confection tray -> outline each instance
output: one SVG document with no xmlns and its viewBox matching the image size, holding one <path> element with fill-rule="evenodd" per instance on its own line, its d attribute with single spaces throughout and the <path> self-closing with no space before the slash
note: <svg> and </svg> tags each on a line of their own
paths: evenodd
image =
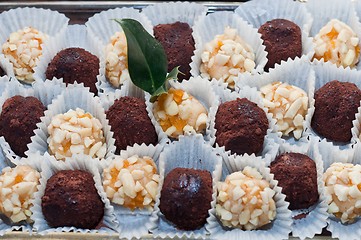
<svg viewBox="0 0 361 240">
<path fill-rule="evenodd" d="M 159 1 L 0 1 L 0 13 L 18 7 L 33 7 L 50 9 L 58 11 L 65 14 L 70 19 L 69 24 L 84 24 L 88 18 L 101 11 L 113 8 L 130 7 L 137 9 L 141 9 L 149 5 L 161 2 Z M 13 231 L 2 236 L 1 239 L 50 239 L 54 240 L 61 239 L 85 239 L 89 240 L 102 239 L 119 239 L 118 234 L 103 234 L 99 233 L 95 234 L 87 233 L 52 233 L 44 235 L 33 233 L 30 235 L 27 233 Z M 247 0 L 236 2 L 223 2 L 219 1 L 209 2 L 203 1 L 197 2 L 208 7 L 208 12 L 210 13 L 218 11 L 232 11 Z M 322 234 L 314 237 L 313 239 L 331 239 L 330 233 L 324 230 Z M 143 239 L 154 239 L 151 234 L 150 234 L 143 237 Z M 299 239 L 297 238 L 291 237 L 288 239 Z M 300 2 L 304 2 L 304 0 L 299 0 Z"/>
</svg>

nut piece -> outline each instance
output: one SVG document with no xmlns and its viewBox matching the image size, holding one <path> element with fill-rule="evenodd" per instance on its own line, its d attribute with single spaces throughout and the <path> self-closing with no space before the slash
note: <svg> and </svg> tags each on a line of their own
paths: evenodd
<svg viewBox="0 0 361 240">
<path fill-rule="evenodd" d="M 19 165 L 14 168 L 7 167 L 2 170 L 2 175 L 0 175 L 0 211 L 6 216 L 14 223 L 17 223 L 23 221 L 32 222 L 30 217 L 33 213 L 29 210 L 32 205 L 31 201 L 33 200 L 34 194 L 37 190 L 37 187 L 39 183 L 40 175 L 37 171 L 28 166 L 23 165 Z"/>
<path fill-rule="evenodd" d="M 208 117 L 206 108 L 196 99 L 182 90 L 176 89 L 171 88 L 168 92 L 161 95 L 153 105 L 153 113 L 156 119 L 159 123 L 165 133 L 169 136 L 173 138 L 177 138 L 181 135 L 187 133 L 202 133 L 206 129 Z"/>
<path fill-rule="evenodd" d="M 308 99 L 307 95 L 305 91 L 295 86 L 284 83 L 279 82 L 275 82 L 264 86 L 260 89 L 265 107 L 268 108 L 268 111 L 273 114 L 273 118 L 277 121 L 278 130 L 281 131 L 283 136 L 289 136 L 290 133 L 293 133 L 294 137 L 298 140 L 301 136 L 303 131 L 303 122 L 304 122 L 308 107 Z"/>
<path fill-rule="evenodd" d="M 275 219 L 276 213 L 276 206 L 273 197 L 275 195 L 275 191 L 271 189 L 269 184 L 256 169 L 246 166 L 243 171 L 235 172 L 226 177 L 225 182 L 219 182 L 217 186 L 218 192 L 217 198 L 216 213 L 223 225 L 227 227 L 244 229 L 247 230 L 251 230 L 256 229 L 271 222 L 271 221 Z"/>
<path fill-rule="evenodd" d="M 31 27 L 25 27 L 25 28 L 13 33 L 11 33 L 9 38 L 2 46 L 2 52 L 7 59 L 13 64 L 15 74 L 18 79 L 22 81 L 30 83 L 34 81 L 33 75 L 34 69 L 39 61 L 39 59 L 42 54 L 42 44 L 48 39 L 47 35 Z"/>
<path fill-rule="evenodd" d="M 359 39 L 355 32 L 346 24 L 336 19 L 333 19 L 325 25 L 315 37 L 313 41 L 315 44 L 315 53 L 314 58 L 319 60 L 323 58 L 325 62 L 329 61 L 336 64 L 337 66 L 350 67 L 355 67 L 359 60 L 360 49 L 359 44 Z"/>
<path fill-rule="evenodd" d="M 204 50 L 201 56 L 201 60 L 202 62 L 200 68 L 201 76 L 207 78 L 214 78 L 218 80 L 226 82 L 230 88 L 234 89 L 234 79 L 238 77 L 238 74 L 245 72 L 251 72 L 255 67 L 255 55 L 252 48 L 237 35 L 237 30 L 227 26 L 225 29 L 224 34 L 220 35 L 216 35 L 215 39 L 205 45 Z"/>
<path fill-rule="evenodd" d="M 360 189 L 361 177 L 361 165 L 354 165 L 350 163 L 333 163 L 327 170 L 324 174 L 323 178 L 325 183 L 325 191 L 328 204 L 329 205 L 328 212 L 332 214 L 336 217 L 340 219 L 342 223 L 351 223 L 355 221 L 355 219 L 361 216 L 361 193 Z"/>
<path fill-rule="evenodd" d="M 103 185 L 108 198 L 114 203 L 117 204 L 122 205 L 133 210 L 136 208 L 147 208 L 148 210 L 152 210 L 155 202 L 155 198 L 158 190 L 158 185 L 160 177 L 157 173 L 157 168 L 154 162 L 151 158 L 146 156 L 141 158 L 135 155 L 127 159 L 122 159 L 118 157 L 112 162 L 110 166 L 103 171 Z"/>
<path fill-rule="evenodd" d="M 108 80 L 114 87 L 118 87 L 123 84 L 126 80 L 130 80 L 128 69 L 127 54 L 127 45 L 126 38 L 124 32 L 117 32 L 110 38 L 110 43 L 106 46 L 105 50 L 106 62 L 106 76 Z"/>
<path fill-rule="evenodd" d="M 66 157 L 70 157 L 74 154 L 78 154 L 83 153 L 92 157 L 104 158 L 106 151 L 106 145 L 101 123 L 89 113 L 85 113 L 83 109 L 77 108 L 75 111 L 71 109 L 66 113 L 57 115 L 53 117 L 51 122 L 48 127 L 49 136 L 47 140 L 49 146 L 49 150 L 51 154 L 55 155 L 55 158 L 59 160 L 65 160 Z"/>
</svg>

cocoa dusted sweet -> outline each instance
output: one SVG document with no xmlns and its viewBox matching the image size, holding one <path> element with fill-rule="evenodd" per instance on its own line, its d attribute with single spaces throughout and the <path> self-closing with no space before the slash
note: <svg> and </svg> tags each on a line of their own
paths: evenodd
<svg viewBox="0 0 361 240">
<path fill-rule="evenodd" d="M 317 173 L 316 166 L 315 162 L 306 155 L 298 153 L 285 153 L 278 156 L 271 164 L 270 169 L 272 174 L 274 174 L 274 178 L 278 181 L 278 186 L 282 187 L 282 193 L 286 195 L 286 201 L 290 203 L 289 207 L 291 210 L 308 208 L 317 203 L 319 198 L 317 182 Z"/>
<path fill-rule="evenodd" d="M 161 192 L 160 203 L 160 211 L 162 212 L 166 219 L 175 224 L 177 228 L 185 230 L 194 230 L 202 227 L 206 222 L 208 215 L 208 211 L 211 207 L 212 195 L 212 177 L 209 171 L 184 168 L 175 168 L 166 175 Z"/>
<path fill-rule="evenodd" d="M 111 129 L 114 133 L 113 137 L 115 138 L 116 152 L 118 155 L 121 150 L 125 150 L 128 146 L 132 146 L 136 143 L 140 144 L 144 143 L 148 145 L 151 144 L 156 145 L 158 141 L 158 137 L 155 128 L 150 119 L 148 115 L 146 109 L 145 101 L 138 98 L 132 97 L 122 97 L 119 99 L 115 100 L 114 104 L 110 107 L 106 113 L 107 118 L 111 127 Z"/>
<path fill-rule="evenodd" d="M 94 229 L 102 220 L 104 213 L 104 205 L 96 189 L 92 174 L 88 172 L 80 170 L 63 170 L 58 172 L 50 178 L 48 179 L 44 195 L 43 195 L 41 204 L 43 215 L 49 226 L 54 227 L 60 227 L 71 226 L 86 229 Z"/>
<path fill-rule="evenodd" d="M 96 81 L 97 83 L 97 76 L 99 73 L 99 60 L 96 56 L 85 50 L 81 48 L 66 48 L 57 53 L 57 54 L 52 60 L 49 64 L 46 73 L 46 78 L 51 79 L 54 77 L 59 78 L 63 78 L 64 82 L 68 84 L 74 83 L 75 81 L 79 83 L 84 83 L 84 87 L 89 87 L 91 92 L 97 94 Z"/>
<path fill-rule="evenodd" d="M 186 23 L 180 22 L 176 22 L 172 24 L 160 24 L 154 27 L 154 35 L 157 40 L 161 43 L 166 53 L 168 61 L 168 73 L 175 67 L 180 66 L 179 69 L 183 74 L 179 74 L 178 78 L 180 81 L 184 79 L 189 79 L 191 75 L 190 72 L 190 68 L 191 58 L 195 49 L 195 44 L 194 40 L 192 36 L 192 30 L 190 26 Z"/>
<path fill-rule="evenodd" d="M 5 101 L 2 107 L 2 111 L 0 117 L 0 136 L 4 136 L 5 139 L 9 144 L 12 150 L 18 155 L 22 157 L 26 157 L 24 153 L 28 150 L 27 145 L 31 142 L 31 138 L 34 134 L 33 131 L 37 128 L 36 125 L 40 121 L 40 117 L 44 116 L 45 107 L 40 100 L 36 98 L 31 96 L 27 97 L 17 95 L 10 98 Z"/>
<path fill-rule="evenodd" d="M 361 95 L 361 91 L 354 83 L 342 82 L 335 80 L 330 82 L 329 82 L 315 92 L 314 99 L 315 97 L 315 111 L 311 123 L 313 130 L 322 136 L 330 140 L 338 142 L 348 142 L 351 140 L 352 136 L 351 130 L 353 121 L 360 105 Z"/>
<path fill-rule="evenodd" d="M 241 154 L 248 153 L 246 154 L 258 153 L 262 150 L 264 141 L 268 127 L 268 120 L 265 112 L 254 103 L 244 98 L 237 98 L 236 100 L 225 102 L 220 105 L 216 114 L 215 122 L 216 134 L 216 143 L 221 146 L 224 146 L 227 151 L 230 150 L 234 153 Z"/>
<path fill-rule="evenodd" d="M 273 68 L 276 64 L 280 64 L 282 59 L 286 61 L 289 58 L 293 59 L 302 55 L 302 36 L 300 27 L 294 23 L 288 20 L 284 19 L 273 19 L 275 20 L 268 21 L 261 26 L 258 31 L 262 36 L 260 37 L 264 40 L 264 44 L 266 47 L 268 61 L 265 67 L 265 71 L 268 71 L 269 68 Z"/>
</svg>

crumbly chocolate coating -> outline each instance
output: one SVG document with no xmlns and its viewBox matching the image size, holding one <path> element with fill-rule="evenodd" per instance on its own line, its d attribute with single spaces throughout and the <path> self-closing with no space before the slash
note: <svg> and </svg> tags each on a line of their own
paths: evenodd
<svg viewBox="0 0 361 240">
<path fill-rule="evenodd" d="M 0 67 L 0 77 L 7 75 L 6 74 L 4 70 Z"/>
<path fill-rule="evenodd" d="M 211 207 L 212 195 L 212 178 L 210 173 L 205 170 L 201 170 L 182 168 L 175 168 L 166 175 L 161 192 L 160 203 L 160 209 L 166 219 L 167 219 L 176 225 L 179 229 L 188 230 L 194 230 L 202 227 L 206 222 L 208 215 L 208 211 Z"/>
<path fill-rule="evenodd" d="M 270 169 L 273 174 L 275 179 L 278 180 L 278 186 L 282 187 L 282 193 L 286 194 L 286 199 L 290 204 L 289 208 L 292 210 L 297 209 L 302 209 L 310 207 L 318 201 L 319 197 L 317 183 L 317 174 L 316 165 L 314 161 L 307 156 L 303 154 L 297 153 L 285 153 L 278 156 L 271 164 Z"/>
<path fill-rule="evenodd" d="M 175 67 L 180 66 L 179 70 L 184 74 L 178 74 L 178 78 L 180 81 L 184 79 L 189 79 L 191 75 L 190 72 L 191 69 L 189 65 L 192 61 L 191 58 L 195 49 L 195 44 L 194 40 L 192 36 L 192 30 L 187 23 L 180 22 L 176 22 L 172 24 L 159 24 L 153 28 L 155 38 L 161 43 L 166 53 L 168 61 L 168 73 Z"/>
<path fill-rule="evenodd" d="M 63 170 L 58 172 L 50 178 L 48 179 L 44 195 L 43 194 L 41 206 L 43 214 L 49 226 L 54 227 L 74 226 L 74 227 L 86 229 L 94 229 L 102 220 L 104 213 L 104 205 L 97 191 L 92 175 L 88 172 L 80 170 Z"/>
<path fill-rule="evenodd" d="M 360 105 L 361 95 L 361 91 L 354 83 L 340 82 L 335 80 L 326 84 L 315 92 L 315 111 L 311 123 L 312 128 L 320 135 L 330 140 L 338 142 L 348 142 L 351 140 L 352 136 L 351 130 L 353 121 Z"/>
<path fill-rule="evenodd" d="M 79 83 L 84 83 L 84 87 L 89 87 L 91 92 L 97 94 L 96 81 L 97 83 L 97 76 L 99 73 L 99 61 L 98 57 L 85 50 L 81 48 L 66 48 L 57 53 L 57 54 L 49 64 L 45 74 L 47 79 L 51 79 L 54 77 L 58 78 L 62 78 L 66 84 L 71 84 L 76 81 Z"/>
<path fill-rule="evenodd" d="M 265 112 L 254 103 L 244 98 L 237 98 L 236 100 L 225 102 L 220 105 L 216 114 L 215 122 L 216 134 L 216 142 L 221 146 L 225 146 L 225 150 L 230 150 L 234 153 L 240 154 L 248 153 L 246 154 L 258 153 L 262 150 L 265 136 L 268 128 L 268 120 Z"/>
<path fill-rule="evenodd" d="M 275 20 L 268 21 L 261 26 L 258 31 L 262 36 L 260 37 L 264 40 L 264 44 L 266 47 L 268 61 L 265 67 L 265 71 L 268 71 L 269 69 L 274 67 L 276 63 L 280 64 L 282 59 L 286 61 L 289 58 L 293 59 L 302 55 L 302 36 L 300 27 L 294 23 L 288 20 L 284 19 L 273 19 Z"/>
<path fill-rule="evenodd" d="M 41 121 L 40 117 L 44 116 L 45 107 L 40 100 L 36 98 L 31 96 L 27 97 L 17 95 L 10 98 L 5 101 L 2 107 L 2 111 L 0 117 L 0 136 L 4 136 L 4 137 L 9 144 L 12 150 L 18 155 L 22 157 L 26 157 L 24 153 L 28 150 L 27 145 L 31 142 L 31 138 L 34 134 L 33 130 L 37 129 L 36 124 Z"/>
<path fill-rule="evenodd" d="M 111 127 L 111 129 L 114 133 L 113 137 L 115 138 L 116 154 L 119 154 L 120 150 L 125 150 L 127 146 L 132 146 L 136 143 L 140 144 L 144 143 L 148 145 L 151 144 L 156 145 L 158 141 L 158 137 L 155 128 L 150 119 L 148 115 L 146 109 L 145 101 L 138 98 L 132 97 L 122 97 L 116 100 L 106 113 L 107 118 Z"/>
</svg>

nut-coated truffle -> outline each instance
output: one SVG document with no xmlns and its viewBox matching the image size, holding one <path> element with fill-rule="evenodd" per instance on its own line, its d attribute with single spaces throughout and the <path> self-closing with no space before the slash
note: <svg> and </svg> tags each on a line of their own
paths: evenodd
<svg viewBox="0 0 361 240">
<path fill-rule="evenodd" d="M 260 37 L 264 40 L 264 44 L 266 47 L 268 61 L 265 67 L 266 72 L 269 68 L 273 68 L 276 64 L 280 64 L 282 59 L 286 61 L 289 58 L 293 59 L 302 55 L 302 36 L 300 27 L 294 23 L 288 20 L 284 19 L 273 19 L 275 20 L 268 21 L 261 26 L 258 31 L 262 36 Z"/>
<path fill-rule="evenodd" d="M 319 197 L 317 183 L 317 174 L 316 165 L 314 161 L 307 156 L 303 154 L 297 153 L 285 153 L 280 155 L 272 162 L 270 167 L 271 171 L 274 175 L 274 179 L 278 180 L 278 184 L 282 189 L 282 193 L 286 195 L 286 199 L 290 204 L 289 208 L 292 210 L 297 209 L 302 209 L 310 207 L 318 201 Z"/>
<path fill-rule="evenodd" d="M 92 175 L 88 172 L 80 170 L 63 170 L 58 172 L 50 178 L 48 179 L 44 195 L 43 195 L 41 204 L 43 215 L 49 226 L 54 227 L 60 227 L 71 226 L 86 229 L 94 229 L 102 220 L 104 213 L 104 205 L 97 191 Z"/>
<path fill-rule="evenodd" d="M 111 127 L 111 129 L 114 133 L 113 137 L 115 138 L 116 151 L 117 155 L 121 150 L 125 150 L 128 146 L 132 146 L 136 143 L 140 144 L 144 143 L 148 145 L 151 144 L 156 145 L 158 141 L 158 137 L 155 128 L 150 119 L 148 115 L 146 109 L 145 101 L 138 98 L 132 97 L 122 97 L 119 99 L 115 100 L 114 104 L 110 107 L 106 113 L 107 118 Z"/>
<path fill-rule="evenodd" d="M 96 56 L 85 50 L 81 48 L 66 48 L 57 53 L 57 54 L 52 60 L 49 64 L 46 73 L 46 78 L 51 79 L 54 77 L 58 78 L 62 78 L 66 84 L 71 84 L 75 82 L 84 83 L 84 87 L 89 87 L 91 92 L 97 94 L 96 81 L 97 83 L 97 76 L 99 73 L 99 60 Z"/>
<path fill-rule="evenodd" d="M 160 209 L 166 219 L 175 224 L 177 228 L 185 230 L 194 230 L 202 227 L 206 222 L 208 215 L 208 211 L 211 207 L 212 195 L 212 178 L 210 173 L 205 170 L 201 170 L 182 168 L 175 168 L 166 175 L 161 192 L 160 203 Z"/>
<path fill-rule="evenodd" d="M 2 107 L 2 111 L 0 117 L 0 135 L 4 137 L 9 144 L 12 150 L 18 155 L 22 157 L 26 157 L 24 153 L 28 150 L 27 145 L 31 142 L 31 138 L 34 134 L 34 130 L 37 128 L 36 125 L 40 121 L 40 117 L 44 116 L 45 106 L 36 98 L 31 96 L 27 97 L 17 95 L 10 98 L 5 101 Z"/>
<path fill-rule="evenodd" d="M 175 67 L 180 66 L 179 70 L 183 73 L 178 76 L 179 80 L 189 79 L 191 75 L 190 72 L 190 68 L 191 58 L 195 49 L 195 44 L 194 40 L 192 36 L 192 30 L 187 23 L 180 22 L 176 22 L 172 24 L 160 24 L 154 27 L 154 35 L 157 40 L 161 43 L 166 53 L 168 61 L 168 73 Z"/>
<path fill-rule="evenodd" d="M 221 146 L 224 146 L 227 151 L 230 150 L 234 153 L 241 154 L 248 153 L 246 154 L 258 153 L 262 150 L 264 141 L 268 127 L 268 120 L 265 112 L 254 103 L 244 98 L 237 98 L 236 100 L 225 102 L 220 105 L 216 114 L 215 124 L 216 132 L 216 143 Z"/>
<path fill-rule="evenodd" d="M 335 80 L 326 84 L 315 92 L 315 111 L 311 123 L 313 130 L 322 136 L 330 140 L 338 142 L 348 142 L 351 140 L 352 136 L 351 130 L 353 121 L 360 105 L 361 95 L 361 91 L 354 83 L 342 82 Z"/>
</svg>

